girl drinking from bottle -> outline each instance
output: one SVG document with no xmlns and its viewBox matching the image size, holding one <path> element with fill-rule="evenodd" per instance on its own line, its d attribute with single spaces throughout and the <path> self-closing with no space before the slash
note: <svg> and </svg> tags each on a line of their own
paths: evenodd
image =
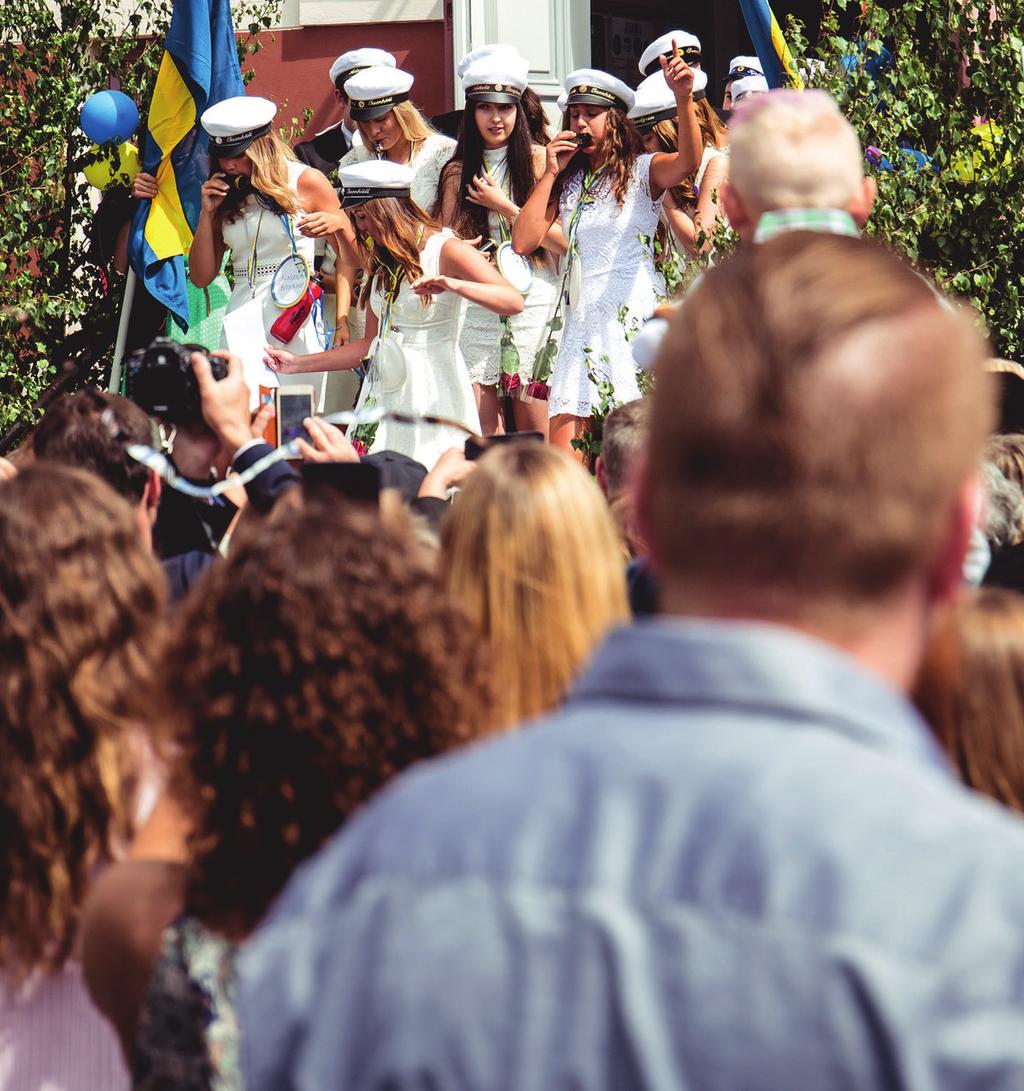
<svg viewBox="0 0 1024 1091">
<path fill-rule="evenodd" d="M 675 153 L 644 154 L 636 127 L 625 117 L 635 98 L 631 89 L 610 74 L 586 68 L 570 74 L 565 81 L 570 129 L 559 134 L 547 147 L 546 169 L 513 225 L 512 242 L 518 254 L 533 253 L 557 219 L 561 223 L 570 251 L 563 265 L 565 326 L 553 373 L 548 407 L 552 441 L 565 448 L 581 437 L 600 398 L 597 383 L 611 383 L 618 404 L 634 400 L 640 395 L 628 334 L 650 316 L 665 289 L 648 242 L 656 233 L 664 193 L 697 170 L 703 148 L 692 102 L 693 71 L 675 49 L 660 63 L 678 105 L 679 143 Z"/>
</svg>

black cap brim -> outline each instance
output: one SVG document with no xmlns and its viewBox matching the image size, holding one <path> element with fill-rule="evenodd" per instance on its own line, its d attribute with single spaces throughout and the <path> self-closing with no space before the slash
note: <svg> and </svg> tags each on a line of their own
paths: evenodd
<svg viewBox="0 0 1024 1091">
<path fill-rule="evenodd" d="M 407 188 L 401 189 L 388 189 L 372 187 L 359 187 L 348 190 L 342 189 L 338 191 L 342 209 L 354 208 L 374 200 L 389 198 L 410 198 L 411 190 Z"/>
<path fill-rule="evenodd" d="M 363 106 L 356 105 L 357 100 L 350 98 L 350 118 L 357 122 L 367 122 L 384 116 L 402 102 L 408 101 L 409 93 L 387 96 L 387 101 L 374 100 Z"/>
<path fill-rule="evenodd" d="M 513 92 L 505 92 L 487 91 L 489 92 L 469 93 L 466 94 L 467 103 L 485 102 L 499 104 L 518 104 L 521 100 L 521 96 L 517 95 Z"/>
<path fill-rule="evenodd" d="M 607 108 L 616 108 L 627 113 L 627 104 L 616 97 L 612 102 L 608 99 L 597 96 L 585 94 L 579 95 L 570 95 L 567 100 L 567 108 L 576 105 L 589 105 Z"/>
<path fill-rule="evenodd" d="M 651 129 L 660 122 L 668 120 L 675 120 L 678 115 L 678 110 L 676 106 L 662 110 L 647 114 L 631 119 L 641 132 L 645 132 Z"/>
<path fill-rule="evenodd" d="M 271 124 L 269 123 L 238 138 L 221 138 L 219 143 L 213 136 L 208 136 L 208 151 L 210 156 L 214 158 L 233 158 L 239 156 L 256 140 L 270 132 Z"/>
<path fill-rule="evenodd" d="M 689 67 L 702 65 L 702 51 L 688 50 L 678 50 L 678 55 L 682 56 Z M 672 56 L 671 50 L 656 57 L 652 62 L 648 64 L 644 71 L 644 76 L 649 76 L 655 73 L 661 69 L 660 60 L 661 57 L 668 59 Z"/>
</svg>

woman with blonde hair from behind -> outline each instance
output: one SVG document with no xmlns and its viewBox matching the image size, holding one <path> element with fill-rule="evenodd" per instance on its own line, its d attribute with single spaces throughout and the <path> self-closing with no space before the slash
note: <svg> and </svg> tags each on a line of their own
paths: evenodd
<svg viewBox="0 0 1024 1091">
<path fill-rule="evenodd" d="M 447 588 L 462 604 L 487 638 L 498 674 L 496 726 L 509 727 L 547 712 L 561 702 L 579 671 L 610 628 L 630 619 L 621 543 L 606 504 L 594 480 L 571 457 L 553 447 L 527 442 L 510 442 L 485 453 L 442 527 L 442 573 Z"/>
</svg>

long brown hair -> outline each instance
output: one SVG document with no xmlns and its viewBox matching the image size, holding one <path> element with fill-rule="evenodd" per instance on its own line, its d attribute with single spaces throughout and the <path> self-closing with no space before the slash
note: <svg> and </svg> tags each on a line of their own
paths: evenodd
<svg viewBox="0 0 1024 1091">
<path fill-rule="evenodd" d="M 706 98 L 695 101 L 695 111 L 702 138 L 703 147 L 721 149 L 728 146 L 728 131 L 715 113 Z M 678 120 L 673 118 L 658 122 L 652 129 L 662 152 L 675 153 L 678 147 Z M 694 173 L 671 191 L 676 201 L 693 202 L 697 196 Z"/>
<path fill-rule="evenodd" d="M 19 978 L 38 968 L 49 973 L 62 967 L 73 945 L 82 904 L 97 865 L 110 859 L 113 839 L 130 833 L 130 734 L 150 711 L 147 697 L 154 651 L 159 642 L 164 606 L 164 580 L 158 565 L 144 547 L 130 506 L 99 478 L 81 470 L 42 461 L 30 465 L 0 487 L 0 644 L 5 681 L 0 690 L 0 720 L 4 755 L 0 767 L 0 965 Z"/>
<path fill-rule="evenodd" d="M 915 689 L 914 700 L 966 785 L 1018 811 L 1024 811 L 1024 598 L 1014 592 L 993 588 L 984 588 L 966 595 L 937 619 Z"/>
<path fill-rule="evenodd" d="M 637 157 L 643 152 L 642 140 L 635 124 L 618 108 L 609 108 L 606 113 L 606 127 L 605 132 L 606 160 L 611 190 L 619 207 L 623 205 L 631 180 L 633 166 Z M 585 153 L 579 151 L 572 158 L 561 173 L 553 188 L 552 201 L 557 204 L 569 179 L 579 172 L 586 172 L 591 162 Z"/>
<path fill-rule="evenodd" d="M 565 453 L 544 444 L 515 443 L 497 447 L 483 456 L 442 526 L 442 570 L 445 583 L 489 641 L 499 683 L 494 726 L 507 727 L 552 709 L 563 697 L 591 652 L 612 626 L 629 620 L 622 547 L 612 518 L 593 478 Z"/>
<path fill-rule="evenodd" d="M 171 794 L 192 824 L 187 882 L 187 911 L 229 934 L 245 933 L 255 924 L 295 869 L 383 784 L 408 765 L 479 737 L 490 705 L 490 667 L 478 635 L 463 612 L 445 595 L 436 576 L 404 526 L 382 514 L 339 501 L 334 495 L 279 505 L 264 522 L 240 530 L 227 561 L 212 569 L 180 612 L 163 662 L 163 694 Z"/>
<path fill-rule="evenodd" d="M 386 197 L 368 201 L 360 207 L 371 220 L 371 232 L 364 232 L 356 228 L 357 241 L 363 257 L 364 276 L 359 298 L 360 303 L 364 308 L 375 285 L 384 291 L 403 278 L 410 282 L 422 276 L 420 246 L 424 232 L 440 230 L 440 224 L 425 212 L 410 197 Z"/>
</svg>

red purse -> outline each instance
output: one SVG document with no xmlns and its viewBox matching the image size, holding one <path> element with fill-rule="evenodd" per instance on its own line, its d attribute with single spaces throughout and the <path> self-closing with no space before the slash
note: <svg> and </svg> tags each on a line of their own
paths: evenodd
<svg viewBox="0 0 1024 1091">
<path fill-rule="evenodd" d="M 322 285 L 317 280 L 311 280 L 303 297 L 290 307 L 284 310 L 271 326 L 270 332 L 274 338 L 284 344 L 288 344 L 295 336 L 306 321 L 316 302 L 321 299 L 324 293 Z"/>
</svg>

